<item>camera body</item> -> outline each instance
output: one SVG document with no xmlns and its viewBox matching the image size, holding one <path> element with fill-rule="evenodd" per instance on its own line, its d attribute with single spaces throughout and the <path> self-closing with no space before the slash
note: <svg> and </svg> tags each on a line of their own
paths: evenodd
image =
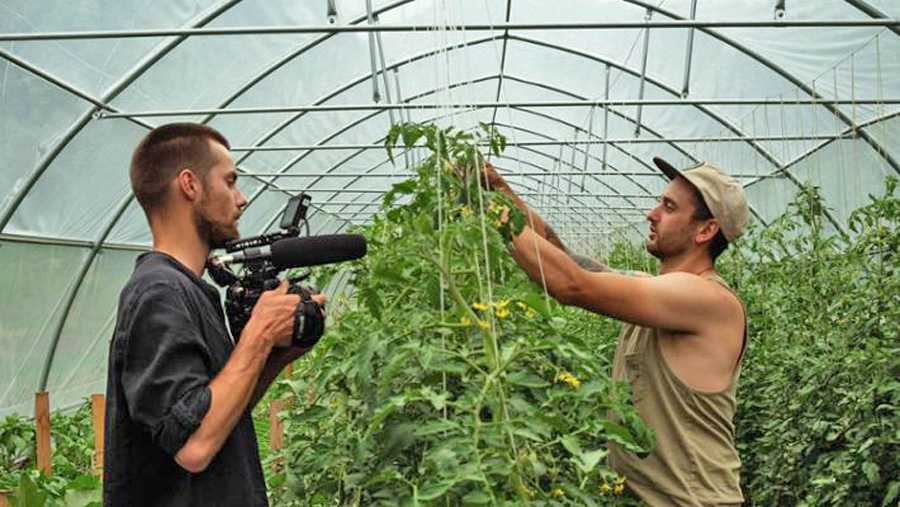
<svg viewBox="0 0 900 507">
<path fill-rule="evenodd" d="M 225 310 L 232 335 L 236 343 L 252 314 L 253 309 L 263 292 L 277 288 L 281 282 L 278 276 L 285 268 L 277 266 L 268 256 L 250 256 L 241 260 L 243 268 L 239 277 L 222 259 L 230 256 L 212 257 L 207 261 L 207 269 L 212 279 L 220 286 L 226 288 Z M 308 227 L 306 215 L 311 199 L 306 193 L 289 198 L 279 225 L 283 231 L 230 241 L 225 247 L 227 253 L 243 252 L 269 247 L 277 241 L 298 236 L 302 225 Z M 308 275 L 290 279 L 289 293 L 301 295 L 301 301 L 296 310 L 292 346 L 310 347 L 318 341 L 324 330 L 324 312 L 322 306 L 311 299 L 314 289 L 299 285 Z"/>
</svg>

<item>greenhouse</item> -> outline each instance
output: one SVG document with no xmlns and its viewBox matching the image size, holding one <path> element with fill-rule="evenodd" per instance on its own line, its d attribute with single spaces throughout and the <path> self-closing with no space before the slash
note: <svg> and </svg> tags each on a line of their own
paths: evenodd
<svg viewBox="0 0 900 507">
<path fill-rule="evenodd" d="M 327 296 L 324 336 L 276 380 L 251 411 L 269 505 L 707 505 L 900 505 L 900 66 L 900 3 L 895 0 L 556 0 L 270 0 L 120 1 L 0 0 L 0 281 L 0 505 L 101 505 L 105 411 L 110 411 L 111 343 L 122 327 L 126 286 L 141 255 L 154 250 L 154 237 L 129 175 L 133 154 L 148 133 L 165 124 L 191 122 L 222 133 L 239 178 L 241 238 L 283 233 L 288 199 L 306 195 L 309 205 L 298 234 L 331 238 L 365 237 L 366 256 L 325 252 L 326 267 L 300 262 L 279 268 L 278 277 L 300 275 Z M 745 307 L 746 327 L 733 382 L 737 399 L 730 436 L 739 459 L 739 496 L 704 496 L 704 486 L 721 493 L 693 450 L 680 497 L 652 470 L 633 474 L 610 461 L 618 447 L 643 458 L 663 452 L 671 432 L 648 421 L 635 386 L 613 377 L 623 314 L 555 290 L 556 251 L 664 279 L 667 265 L 650 247 L 658 224 L 653 213 L 678 181 L 659 168 L 654 156 L 682 169 L 710 163 L 731 177 L 747 202 L 749 222 L 714 267 Z M 522 259 L 526 234 L 548 236 L 531 272 Z M 509 192 L 484 180 L 491 165 Z M 706 202 L 717 225 L 722 203 Z M 201 264 L 204 280 L 226 293 Z M 666 503 L 642 491 L 646 482 Z M 579 274 L 600 284 L 604 274 Z M 535 213 L 521 211 L 511 193 Z"/>
</svg>

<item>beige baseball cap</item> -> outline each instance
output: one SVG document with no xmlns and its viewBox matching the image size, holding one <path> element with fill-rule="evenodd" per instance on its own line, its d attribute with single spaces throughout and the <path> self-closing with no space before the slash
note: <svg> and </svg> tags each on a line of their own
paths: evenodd
<svg viewBox="0 0 900 507">
<path fill-rule="evenodd" d="M 731 242 L 741 236 L 749 222 L 750 215 L 748 202 L 743 188 L 737 180 L 721 171 L 710 163 L 704 162 L 680 171 L 664 160 L 654 156 L 653 161 L 662 172 L 671 179 L 681 176 L 693 185 L 701 194 L 712 215 L 716 218 L 726 239 Z"/>
</svg>

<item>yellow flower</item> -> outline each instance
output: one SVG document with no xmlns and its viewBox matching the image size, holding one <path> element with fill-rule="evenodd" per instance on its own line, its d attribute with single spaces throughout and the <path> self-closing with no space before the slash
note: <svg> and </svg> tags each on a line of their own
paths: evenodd
<svg viewBox="0 0 900 507">
<path fill-rule="evenodd" d="M 529 308 L 528 309 L 526 313 L 526 318 L 530 320 L 531 319 L 535 317 L 536 313 L 533 309 Z"/>
<path fill-rule="evenodd" d="M 614 481 L 616 485 L 617 484 L 625 484 L 626 480 L 626 477 L 624 476 L 620 476 Z"/>
<path fill-rule="evenodd" d="M 466 218 L 470 218 L 473 214 L 472 210 L 467 206 L 465 206 L 461 208 L 461 215 Z"/>
<path fill-rule="evenodd" d="M 565 492 L 562 489 L 558 488 L 554 488 L 551 492 L 551 496 L 555 497 L 556 498 L 560 498 L 565 496 Z"/>
<path fill-rule="evenodd" d="M 556 381 L 561 382 L 565 382 L 569 384 L 574 387 L 577 387 L 581 385 L 581 381 L 572 374 L 568 372 L 564 372 L 558 374 L 555 379 Z"/>
<path fill-rule="evenodd" d="M 460 323 L 463 325 L 468 326 L 472 323 L 468 316 L 464 316 L 460 319 Z"/>
<path fill-rule="evenodd" d="M 486 320 L 478 320 L 478 325 L 481 329 L 485 330 L 489 330 L 491 326 L 490 327 L 490 323 Z"/>
<path fill-rule="evenodd" d="M 503 319 L 507 317 L 509 313 L 508 309 L 504 307 L 498 307 L 496 311 L 496 315 L 499 319 Z"/>
<path fill-rule="evenodd" d="M 502 211 L 502 207 L 495 203 L 496 202 L 491 202 L 489 205 L 488 209 L 489 211 L 494 213 L 498 213 Z"/>
<path fill-rule="evenodd" d="M 519 308 L 524 311 L 526 311 L 530 308 L 528 306 L 521 302 L 518 302 L 516 303 Z"/>
<path fill-rule="evenodd" d="M 614 494 L 618 495 L 622 495 L 624 492 L 624 485 L 620 484 L 618 484 L 614 486 L 613 490 Z"/>
<path fill-rule="evenodd" d="M 604 481 L 604 482 L 600 487 L 599 489 L 602 494 L 606 494 L 612 491 L 612 487 L 610 486 L 608 482 Z"/>
<path fill-rule="evenodd" d="M 498 219 L 492 221 L 492 225 L 496 228 L 500 228 L 502 224 L 500 220 Z"/>
<path fill-rule="evenodd" d="M 484 311 L 488 309 L 488 305 L 481 303 L 475 303 L 472 305 L 475 310 Z"/>
</svg>

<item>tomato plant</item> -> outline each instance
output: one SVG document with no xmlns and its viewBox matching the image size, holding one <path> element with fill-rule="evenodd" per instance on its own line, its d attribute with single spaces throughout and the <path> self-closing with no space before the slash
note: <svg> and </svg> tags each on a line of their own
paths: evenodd
<svg viewBox="0 0 900 507">
<path fill-rule="evenodd" d="M 751 332 L 739 390 L 736 422 L 739 450 L 743 461 L 742 482 L 748 505 L 896 505 L 900 494 L 900 367 L 900 273 L 897 266 L 900 243 L 900 200 L 896 179 L 888 178 L 886 193 L 853 212 L 848 222 L 853 237 L 825 231 L 824 203 L 817 188 L 806 185 L 784 214 L 768 227 L 751 232 L 740 248 L 726 254 L 723 270 L 748 305 Z"/>
<path fill-rule="evenodd" d="M 529 504 L 534 505 L 587 505 L 631 502 L 621 496 L 624 481 L 605 465 L 606 442 L 613 441 L 637 452 L 647 452 L 653 436 L 632 407 L 627 386 L 610 381 L 608 360 L 594 350 L 595 336 L 586 336 L 585 311 L 558 306 L 524 276 L 511 258 L 507 240 L 523 227 L 525 218 L 505 195 L 484 191 L 477 180 L 483 161 L 477 147 L 483 142 L 498 154 L 506 143 L 493 129 L 482 125 L 481 136 L 431 125 L 406 124 L 393 127 L 386 142 L 389 150 L 423 141 L 432 154 L 417 168 L 417 177 L 395 185 L 385 198 L 383 210 L 365 230 L 370 253 L 349 267 L 354 295 L 340 311 L 342 315 L 288 383 L 299 402 L 287 415 L 286 471 L 274 484 L 284 481 L 285 495 L 312 504 L 391 505 Z M 318 274 L 322 284 L 330 274 Z"/>
</svg>

